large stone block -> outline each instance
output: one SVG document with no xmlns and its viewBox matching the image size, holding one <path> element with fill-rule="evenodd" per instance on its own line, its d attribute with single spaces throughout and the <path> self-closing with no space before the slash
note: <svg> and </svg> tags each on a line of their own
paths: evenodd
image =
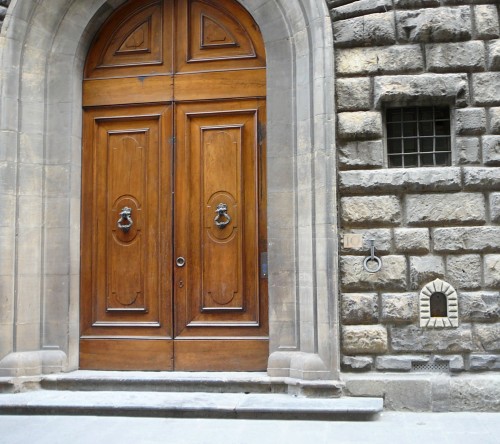
<svg viewBox="0 0 500 444">
<path fill-rule="evenodd" d="M 475 27 L 475 38 L 484 39 L 490 39 L 499 37 L 499 32 L 500 28 L 499 25 L 498 10 L 495 5 L 477 5 L 473 7 Z"/>
<path fill-rule="evenodd" d="M 438 364 L 442 363 L 446 363 L 448 366 L 450 371 L 454 372 L 461 371 L 465 370 L 465 366 L 464 359 L 461 355 L 433 355 L 433 362 Z"/>
<path fill-rule="evenodd" d="M 460 320 L 466 322 L 485 322 L 498 321 L 500 318 L 500 294 L 497 292 L 490 292 L 481 291 L 477 292 L 461 292 L 459 296 L 459 310 Z"/>
<path fill-rule="evenodd" d="M 469 367 L 471 371 L 499 370 L 500 366 L 500 361 L 499 356 L 495 355 L 483 354 L 474 354 L 470 356 L 469 363 Z"/>
<path fill-rule="evenodd" d="M 437 228 L 433 230 L 434 251 L 440 253 L 448 252 L 452 253 L 461 252 L 481 252 L 486 253 L 491 252 L 496 253 L 500 247 L 500 227 L 490 226 L 485 227 Z"/>
<path fill-rule="evenodd" d="M 376 325 L 378 326 L 346 326 L 342 328 L 342 349 L 345 354 L 381 354 L 386 352 L 388 343 L 387 331 L 384 327 Z"/>
<path fill-rule="evenodd" d="M 427 68 L 429 71 L 440 72 L 485 71 L 485 47 L 483 42 L 479 41 L 468 41 L 470 42 L 453 43 L 431 44 L 426 46 L 426 58 Z"/>
<path fill-rule="evenodd" d="M 476 73 L 472 75 L 472 84 L 474 100 L 474 104 L 477 106 L 500 106 L 500 72 L 486 72 L 484 73 Z"/>
<path fill-rule="evenodd" d="M 392 226 L 401 223 L 401 205 L 399 199 L 394 196 L 361 196 L 359 197 L 345 197 L 341 199 L 341 217 L 344 224 L 350 226 Z"/>
<path fill-rule="evenodd" d="M 449 383 L 449 400 L 448 411 L 481 412 L 496 412 L 500 411 L 500 404 L 498 401 L 500 398 L 500 381 L 496 378 L 494 379 L 485 377 L 480 379 L 474 378 L 450 378 Z"/>
<path fill-rule="evenodd" d="M 433 8 L 410 11 L 400 11 L 396 13 L 397 30 L 399 38 L 401 42 L 417 42 L 421 43 L 438 42 L 450 42 L 467 40 L 471 38 L 471 30 L 472 26 L 470 9 L 467 5 L 459 8 L 445 7 L 437 9 Z"/>
<path fill-rule="evenodd" d="M 403 352 L 444 352 L 448 353 L 469 352 L 474 350 L 472 335 L 472 331 L 470 325 L 463 325 L 458 328 L 448 329 L 430 329 L 420 328 L 414 325 L 408 325 L 410 326 L 392 327 L 390 331 L 391 337 L 391 346 L 394 351 Z"/>
<path fill-rule="evenodd" d="M 401 324 L 402 323 L 410 323 L 416 321 L 418 316 L 418 297 L 416 293 L 384 293 L 381 297 L 382 304 L 381 317 L 382 322 L 387 323 Z"/>
<path fill-rule="evenodd" d="M 480 351 L 493 352 L 500 352 L 500 324 L 496 323 L 497 324 L 474 324 L 474 339 L 476 342 Z"/>
<path fill-rule="evenodd" d="M 489 42 L 488 47 L 488 56 L 489 62 L 488 66 L 489 70 L 496 71 L 500 71 L 500 41 L 499 39 Z"/>
<path fill-rule="evenodd" d="M 491 288 L 500 288 L 500 254 L 493 254 L 491 255 L 484 255 L 484 283 L 486 287 Z"/>
<path fill-rule="evenodd" d="M 384 148 L 381 140 L 374 141 L 362 141 L 348 142 L 339 146 L 338 148 L 339 156 L 339 168 L 344 169 L 361 167 L 368 168 L 366 167 L 379 168 L 384 165 Z"/>
<path fill-rule="evenodd" d="M 491 193 L 489 197 L 489 204 L 491 221 L 495 223 L 499 223 L 500 221 L 500 193 Z"/>
<path fill-rule="evenodd" d="M 480 255 L 466 254 L 468 255 L 447 256 L 447 276 L 456 289 L 479 289 L 481 286 L 481 259 Z"/>
<path fill-rule="evenodd" d="M 486 189 L 490 191 L 500 191 L 500 168 L 469 167 L 463 168 L 464 189 L 472 191 L 478 190 L 479 191 Z"/>
<path fill-rule="evenodd" d="M 409 193 L 432 191 L 459 191 L 462 187 L 462 181 L 461 177 L 462 173 L 460 168 L 448 167 L 450 168 L 418 168 L 373 170 L 369 171 L 363 170 L 339 172 L 339 189 L 344 194 L 366 194 L 399 193 L 402 189 Z"/>
<path fill-rule="evenodd" d="M 383 12 L 340 21 L 336 21 L 333 28 L 334 32 L 334 41 L 337 46 L 361 46 L 368 45 L 372 46 L 389 45 L 395 43 L 395 34 L 394 17 L 392 12 Z"/>
<path fill-rule="evenodd" d="M 379 316 L 378 293 L 344 293 L 341 297 L 341 303 L 342 321 L 344 325 L 370 324 L 374 324 L 378 323 Z"/>
<path fill-rule="evenodd" d="M 373 362 L 373 357 L 369 356 L 343 356 L 341 365 L 344 370 L 355 370 L 360 371 L 364 370 L 366 371 L 371 369 Z"/>
<path fill-rule="evenodd" d="M 380 356 L 375 359 L 375 366 L 377 370 L 382 371 L 410 371 L 412 368 L 412 361 L 411 357 L 405 356 Z"/>
<path fill-rule="evenodd" d="M 455 140 L 456 160 L 459 165 L 474 164 L 479 164 L 481 159 L 480 155 L 481 151 L 480 142 L 480 138 L 476 137 L 457 137 Z"/>
<path fill-rule="evenodd" d="M 418 254 L 427 254 L 430 250 L 430 234 L 428 228 L 401 228 L 394 230 L 394 239 L 396 250 L 400 252 Z"/>
<path fill-rule="evenodd" d="M 386 389 L 384 395 L 384 408 L 390 411 L 429 411 L 432 400 L 432 384 L 428 376 L 420 378 L 413 377 L 410 384 L 406 380 L 389 379 L 386 383 Z"/>
<path fill-rule="evenodd" d="M 360 75 L 381 74 L 410 73 L 421 72 L 424 68 L 424 59 L 422 50 L 419 45 L 405 45 L 403 46 L 373 47 L 361 48 L 343 48 L 336 51 L 336 70 L 339 75 Z"/>
<path fill-rule="evenodd" d="M 395 0 L 395 4 L 398 9 L 406 9 L 404 8 L 411 9 L 429 7 L 435 7 L 440 6 L 440 1 L 438 0 Z"/>
<path fill-rule="evenodd" d="M 500 134 L 500 107 L 489 108 L 490 129 L 490 133 L 495 134 Z"/>
<path fill-rule="evenodd" d="M 420 290 L 423 286 L 437 278 L 444 278 L 445 274 L 445 270 L 443 258 L 441 256 L 431 255 L 426 256 L 414 256 L 410 257 L 409 262 L 410 286 L 412 290 Z"/>
<path fill-rule="evenodd" d="M 382 117 L 379 112 L 367 111 L 363 112 L 360 111 L 356 112 L 344 112 L 338 114 L 338 138 L 346 140 L 359 140 L 380 138 L 382 135 Z"/>
<path fill-rule="evenodd" d="M 474 135 L 483 134 L 486 130 L 486 110 L 483 108 L 466 108 L 462 109 L 457 109 L 455 112 L 456 132 L 460 135 Z"/>
<path fill-rule="evenodd" d="M 483 163 L 486 165 L 490 165 L 495 166 L 500 165 L 500 136 L 491 135 L 493 136 L 482 136 L 483 152 Z"/>
<path fill-rule="evenodd" d="M 406 258 L 402 256 L 387 255 L 381 257 L 382 263 L 382 267 L 380 271 L 376 273 L 367 272 L 363 267 L 363 262 L 365 258 L 362 256 L 342 256 L 340 260 L 341 280 L 342 287 L 344 291 L 371 291 L 375 290 L 394 291 L 402 291 L 406 290 L 407 281 L 406 272 Z"/>
<path fill-rule="evenodd" d="M 355 254 L 362 253 L 369 254 L 371 246 L 371 240 L 373 240 L 377 254 L 381 253 L 386 254 L 390 253 L 392 249 L 392 238 L 393 238 L 391 229 L 386 229 L 382 228 L 380 229 L 350 229 L 348 233 L 344 233 L 344 235 L 351 235 L 353 234 L 362 236 L 362 241 L 360 245 L 348 246 L 342 245 L 341 250 L 342 254 Z"/>
<path fill-rule="evenodd" d="M 447 104 L 454 103 L 460 107 L 465 106 L 468 102 L 469 98 L 468 85 L 468 79 L 466 74 L 422 74 L 420 75 L 411 75 L 389 76 L 376 77 L 374 84 L 374 103 L 377 108 L 381 108 L 384 103 L 389 103 L 402 106 L 409 105 Z"/>
<path fill-rule="evenodd" d="M 479 223 L 484 223 L 486 219 L 486 207 L 484 195 L 477 193 L 456 193 L 452 194 L 431 194 L 409 195 L 405 196 L 406 216 L 408 225 L 433 225 L 445 223 L 458 225 L 462 224 Z"/>
<path fill-rule="evenodd" d="M 371 83 L 369 78 L 339 78 L 336 82 L 337 111 L 352 111 L 367 110 L 371 108 Z"/>
<path fill-rule="evenodd" d="M 343 0 L 338 5 L 334 3 L 332 11 L 332 19 L 337 20 L 365 15 L 378 12 L 383 12 L 393 9 L 392 0 L 360 0 L 353 2 L 346 2 Z"/>
</svg>

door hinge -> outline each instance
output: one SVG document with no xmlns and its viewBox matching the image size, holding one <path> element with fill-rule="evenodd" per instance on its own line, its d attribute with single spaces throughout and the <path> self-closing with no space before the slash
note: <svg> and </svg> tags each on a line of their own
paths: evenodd
<svg viewBox="0 0 500 444">
<path fill-rule="evenodd" d="M 174 136 L 173 136 L 169 138 L 169 143 L 174 146 L 175 146 L 176 141 L 176 137 Z"/>
<path fill-rule="evenodd" d="M 258 122 L 257 129 L 257 134 L 258 144 L 261 146 L 266 136 L 266 128 L 265 124 L 260 124 L 262 123 Z"/>
<path fill-rule="evenodd" d="M 268 253 L 263 251 L 260 255 L 260 277 L 266 279 L 268 278 Z"/>
</svg>

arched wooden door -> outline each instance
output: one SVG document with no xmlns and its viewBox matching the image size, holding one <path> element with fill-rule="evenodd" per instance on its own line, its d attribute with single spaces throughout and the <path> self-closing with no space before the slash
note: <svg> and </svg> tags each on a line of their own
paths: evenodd
<svg viewBox="0 0 500 444">
<path fill-rule="evenodd" d="M 93 369 L 192 370 L 265 370 L 268 354 L 268 308 L 265 264 L 260 261 L 266 257 L 265 112 L 265 52 L 260 32 L 251 17 L 235 0 L 131 0 L 115 12 L 99 31 L 87 57 L 83 87 L 84 124 L 83 128 L 81 246 L 81 317 L 80 368 Z"/>
</svg>

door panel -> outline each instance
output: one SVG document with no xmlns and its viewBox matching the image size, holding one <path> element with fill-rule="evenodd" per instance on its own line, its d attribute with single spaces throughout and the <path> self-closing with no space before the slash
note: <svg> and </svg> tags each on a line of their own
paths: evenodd
<svg viewBox="0 0 500 444">
<path fill-rule="evenodd" d="M 88 339 L 98 337 L 107 338 L 172 337 L 171 297 L 169 293 L 170 273 L 164 262 L 171 260 L 169 253 L 171 242 L 171 203 L 168 198 L 171 194 L 171 183 L 164 178 L 172 175 L 168 145 L 164 142 L 172 137 L 172 110 L 170 106 L 96 110 L 86 112 L 84 125 L 88 135 L 85 140 L 83 182 L 85 192 L 84 199 L 94 204 L 82 209 L 82 292 L 88 293 L 87 303 L 82 306 L 82 337 Z M 166 357 L 165 362 L 170 362 L 172 357 Z"/>
<path fill-rule="evenodd" d="M 177 105 L 177 137 L 175 163 L 175 255 L 186 259 L 186 265 L 175 269 L 174 281 L 175 293 L 175 338 L 180 341 L 190 339 L 193 343 L 174 345 L 175 357 L 182 346 L 196 351 L 197 340 L 210 338 L 217 339 L 254 340 L 267 334 L 267 299 L 261 293 L 259 274 L 259 229 L 264 213 L 260 213 L 259 188 L 259 161 L 262 154 L 257 132 L 266 111 L 263 102 L 256 100 L 194 104 Z M 228 341 L 223 346 L 224 353 L 242 357 L 247 353 L 238 341 Z M 207 348 L 199 341 L 200 355 Z M 262 356 L 253 357 L 261 363 Z M 180 363 L 176 357 L 176 369 Z"/>
<path fill-rule="evenodd" d="M 176 28 L 179 38 L 176 53 L 176 72 L 197 72 L 215 70 L 226 70 L 265 67 L 265 52 L 262 38 L 257 26 L 249 14 L 236 1 L 192 0 L 178 0 L 176 11 Z"/>
<path fill-rule="evenodd" d="M 173 76 L 167 75 L 161 76 L 153 76 L 135 77 L 112 79 L 92 79 L 84 81 L 83 90 L 83 105 L 87 107 L 96 106 L 139 104 L 170 102 L 173 100 Z"/>
<path fill-rule="evenodd" d="M 175 356 L 175 361 L 174 370 L 181 371 L 265 371 L 267 367 L 267 362 L 269 354 L 269 347 L 267 338 L 260 339 L 247 339 L 243 340 L 231 339 L 206 340 L 202 339 L 194 340 L 174 340 Z"/>
<path fill-rule="evenodd" d="M 85 78 L 108 78 L 127 77 L 135 75 L 145 76 L 172 73 L 173 69 L 173 49 L 171 43 L 173 39 L 173 2 L 160 0 L 131 0 L 113 14 L 105 23 L 94 41 L 87 57 L 85 72 Z"/>
<path fill-rule="evenodd" d="M 155 338 L 145 339 L 112 338 L 92 338 L 85 338 L 80 340 L 80 368 L 94 370 L 147 370 L 158 371 L 162 370 L 166 371 L 173 370 L 173 341 Z"/>
<path fill-rule="evenodd" d="M 235 99 L 249 97 L 261 97 L 265 96 L 266 90 L 266 74 L 264 69 L 256 69 L 254 70 L 228 71 L 216 72 L 178 74 L 174 78 L 175 86 L 174 95 L 174 101 L 191 101 L 223 99 Z M 210 85 L 209 89 L 206 85 Z"/>
</svg>

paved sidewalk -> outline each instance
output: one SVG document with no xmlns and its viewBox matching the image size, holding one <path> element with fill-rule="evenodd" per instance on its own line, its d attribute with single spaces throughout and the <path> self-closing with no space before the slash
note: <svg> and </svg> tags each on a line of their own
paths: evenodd
<svg viewBox="0 0 500 444">
<path fill-rule="evenodd" d="M 461 444 L 500 444 L 500 413 L 407 413 L 385 412 L 378 421 L 362 422 L 296 421 L 216 419 L 170 419 L 111 417 L 39 416 L 0 416 L 0 444 L 115 444 L 148 444 L 157 443 L 180 444 L 290 444 L 298 443 L 315 444 L 392 444 L 418 443 Z"/>
</svg>

